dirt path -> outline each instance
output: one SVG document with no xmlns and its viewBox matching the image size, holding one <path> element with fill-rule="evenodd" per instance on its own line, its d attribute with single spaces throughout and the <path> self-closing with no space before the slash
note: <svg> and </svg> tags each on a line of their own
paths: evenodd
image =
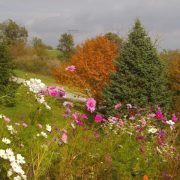
<svg viewBox="0 0 180 180">
<path fill-rule="evenodd" d="M 66 91 L 66 98 L 65 99 L 72 101 L 81 102 L 85 102 L 86 100 L 87 99 L 78 95 L 76 95 L 72 93 Z M 13 81 L 19 84 L 24 83 L 25 79 L 17 77 L 13 77 Z"/>
</svg>

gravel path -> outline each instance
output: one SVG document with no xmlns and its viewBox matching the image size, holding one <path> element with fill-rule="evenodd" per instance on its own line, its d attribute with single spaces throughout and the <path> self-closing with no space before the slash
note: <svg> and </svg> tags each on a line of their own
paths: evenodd
<svg viewBox="0 0 180 180">
<path fill-rule="evenodd" d="M 82 97 L 78 95 L 72 94 L 74 93 L 66 92 L 66 97 L 64 98 L 71 101 L 80 102 L 86 102 L 86 98 Z M 20 84 L 24 83 L 25 79 L 17 77 L 13 77 L 12 80 L 17 83 Z"/>
</svg>

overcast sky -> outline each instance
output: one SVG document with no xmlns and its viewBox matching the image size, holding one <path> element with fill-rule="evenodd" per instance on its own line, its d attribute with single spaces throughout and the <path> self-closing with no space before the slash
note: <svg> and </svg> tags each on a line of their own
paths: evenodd
<svg viewBox="0 0 180 180">
<path fill-rule="evenodd" d="M 126 37 L 136 17 L 139 17 L 147 30 L 153 39 L 159 39 L 159 48 L 162 49 L 166 48 L 171 49 L 180 49 L 180 0 L 0 0 L 0 22 L 10 18 L 25 26 L 28 29 L 30 37 L 35 36 L 41 37 L 48 44 L 55 46 L 57 45 L 60 34 L 68 31 L 74 34 L 75 40 L 78 43 L 89 37 L 93 37 L 100 34 L 110 31 L 119 33 L 120 36 Z"/>
</svg>

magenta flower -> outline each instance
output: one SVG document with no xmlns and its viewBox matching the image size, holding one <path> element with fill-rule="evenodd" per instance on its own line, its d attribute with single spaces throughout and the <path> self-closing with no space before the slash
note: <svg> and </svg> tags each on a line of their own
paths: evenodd
<svg viewBox="0 0 180 180">
<path fill-rule="evenodd" d="M 139 135 L 135 137 L 137 138 L 135 139 L 140 140 L 145 140 L 145 137 L 141 135 Z"/>
<path fill-rule="evenodd" d="M 59 95 L 57 96 L 61 97 L 65 97 L 66 95 L 66 93 L 63 87 L 62 87 L 58 89 L 59 91 Z"/>
<path fill-rule="evenodd" d="M 114 106 L 114 107 L 116 110 L 120 108 L 122 105 L 123 104 L 119 103 Z"/>
<path fill-rule="evenodd" d="M 157 142 L 159 145 L 163 145 L 165 141 L 165 131 L 161 129 L 161 131 L 160 129 L 157 137 Z"/>
<path fill-rule="evenodd" d="M 98 114 L 96 114 L 95 119 L 94 119 L 96 123 L 100 123 L 104 121 L 102 116 Z"/>
<path fill-rule="evenodd" d="M 71 71 L 72 72 L 76 70 L 76 67 L 73 65 L 66 67 L 67 72 L 68 71 Z"/>
<path fill-rule="evenodd" d="M 91 113 L 95 111 L 96 106 L 96 102 L 94 98 L 88 98 L 86 102 L 87 110 L 91 112 Z"/>
<path fill-rule="evenodd" d="M 156 118 L 160 120 L 162 120 L 164 118 L 163 114 L 159 109 L 156 113 Z"/>
<path fill-rule="evenodd" d="M 55 86 L 49 86 L 48 89 L 48 94 L 51 96 L 58 96 L 58 88 Z"/>
<path fill-rule="evenodd" d="M 80 114 L 76 112 L 72 114 L 72 117 L 73 119 L 76 123 L 77 124 L 80 126 L 84 126 L 84 124 L 83 120 L 88 119 L 87 115 L 83 114 Z"/>
<path fill-rule="evenodd" d="M 172 120 L 173 122 L 177 122 L 178 119 L 175 113 L 173 114 L 172 115 Z"/>
<path fill-rule="evenodd" d="M 66 95 L 65 91 L 63 87 L 53 86 L 48 86 L 47 88 L 48 92 L 48 95 L 55 97 L 64 97 Z"/>
</svg>

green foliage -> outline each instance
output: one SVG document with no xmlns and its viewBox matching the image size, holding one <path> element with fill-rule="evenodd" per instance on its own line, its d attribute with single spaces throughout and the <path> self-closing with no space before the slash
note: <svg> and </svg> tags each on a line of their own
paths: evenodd
<svg viewBox="0 0 180 180">
<path fill-rule="evenodd" d="M 167 109 L 169 108 L 170 100 L 166 85 L 166 80 L 163 67 L 159 60 L 157 52 L 150 39 L 141 24 L 139 20 L 137 20 L 130 34 L 129 35 L 128 40 L 123 46 L 120 57 L 116 61 L 117 68 L 117 72 L 111 75 L 110 79 L 110 83 L 104 90 L 102 100 L 103 98 L 101 111 L 105 114 L 110 115 L 115 114 L 114 105 L 121 101 L 121 102 L 130 103 L 137 106 L 144 107 L 151 105 L 159 105 Z"/>
<path fill-rule="evenodd" d="M 10 106 L 14 105 L 15 101 L 14 100 L 15 94 L 17 87 L 17 85 L 9 80 L 12 78 L 13 72 L 13 66 L 11 62 L 11 57 L 10 57 L 7 45 L 3 42 L 1 42 L 0 45 L 0 103 Z"/>
<path fill-rule="evenodd" d="M 27 30 L 23 27 L 19 25 L 15 22 L 12 20 L 10 19 L 0 24 L 0 28 L 1 36 L 3 36 L 8 44 L 10 45 L 14 44 L 18 42 L 26 42 L 27 40 L 28 34 Z"/>
<path fill-rule="evenodd" d="M 120 52 L 120 50 L 123 42 L 122 38 L 120 38 L 118 34 L 110 32 L 109 32 L 104 35 L 107 39 L 116 44 L 117 44 L 117 46 Z"/>
<path fill-rule="evenodd" d="M 62 34 L 59 40 L 59 43 L 58 48 L 61 52 L 62 50 L 62 52 L 64 56 L 64 58 L 69 59 L 72 55 L 74 51 L 74 40 L 72 34 L 65 33 L 63 34 Z"/>
<path fill-rule="evenodd" d="M 178 50 L 174 51 L 165 51 L 160 54 L 160 57 L 162 61 L 165 65 L 165 68 L 168 79 L 168 84 L 171 91 L 173 95 L 173 108 L 176 112 L 180 112 L 180 51 Z"/>
<path fill-rule="evenodd" d="M 39 57 L 41 59 L 45 59 L 43 58 L 47 57 L 47 48 L 45 44 L 43 43 L 42 39 L 38 38 L 39 37 L 34 37 L 32 40 L 32 46 L 34 51 L 38 58 Z"/>
</svg>

